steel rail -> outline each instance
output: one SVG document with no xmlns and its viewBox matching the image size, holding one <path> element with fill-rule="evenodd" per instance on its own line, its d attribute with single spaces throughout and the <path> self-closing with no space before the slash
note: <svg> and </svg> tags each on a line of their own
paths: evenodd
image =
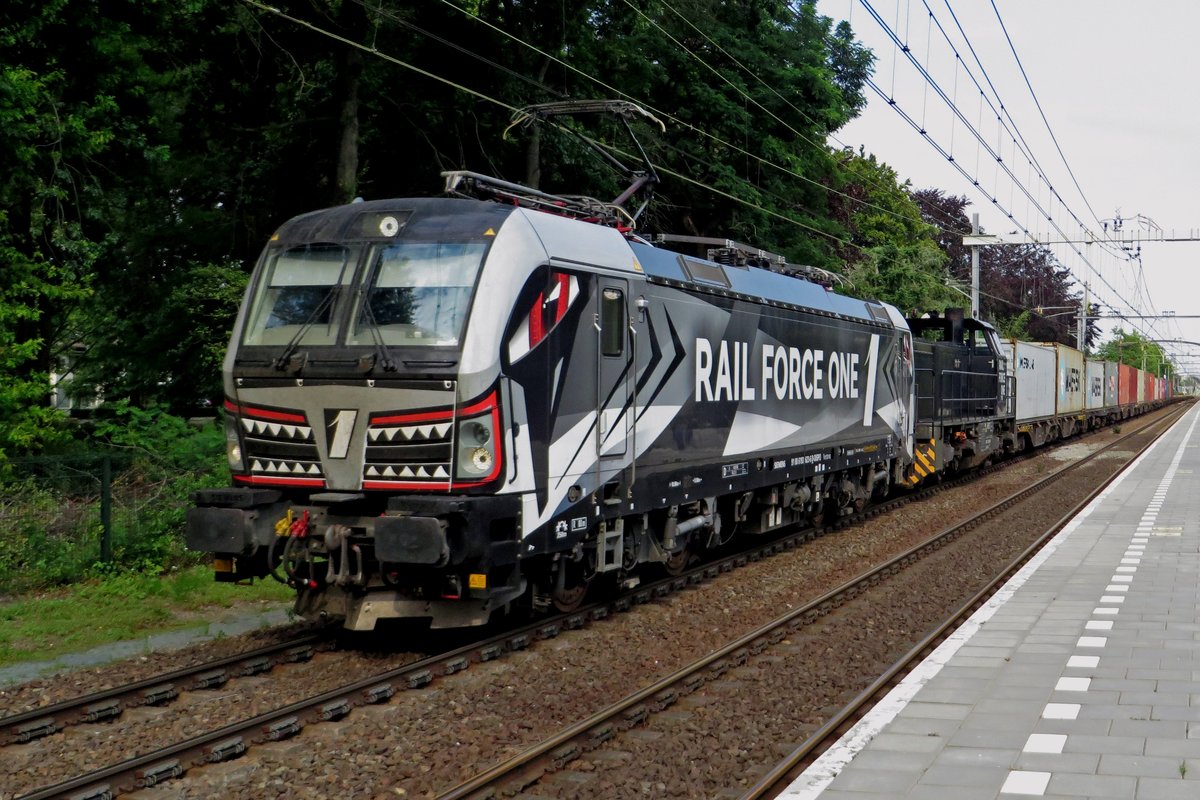
<svg viewBox="0 0 1200 800">
<path fill-rule="evenodd" d="M 175 700 L 181 692 L 221 687 L 231 679 L 265 673 L 277 665 L 305 661 L 328 642 L 328 632 L 322 631 L 302 635 L 286 641 L 153 676 L 145 679 L 90 693 L 53 704 L 0 718 L 0 745 L 22 744 L 58 732 L 71 725 L 113 720 L 129 708 L 162 705 Z"/>
</svg>

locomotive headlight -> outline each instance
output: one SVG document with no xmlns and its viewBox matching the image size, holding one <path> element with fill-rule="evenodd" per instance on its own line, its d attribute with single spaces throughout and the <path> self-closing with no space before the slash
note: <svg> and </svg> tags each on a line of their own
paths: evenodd
<svg viewBox="0 0 1200 800">
<path fill-rule="evenodd" d="M 471 464 L 475 471 L 482 473 L 486 473 L 490 471 L 494 456 L 490 450 L 484 447 L 477 447 L 471 451 Z"/>
<path fill-rule="evenodd" d="M 227 414 L 225 420 L 225 434 L 227 459 L 231 471 L 238 472 L 244 471 L 245 467 L 241 447 L 237 418 L 231 414 Z"/>
<path fill-rule="evenodd" d="M 487 426 L 480 422 L 468 422 L 464 427 L 464 440 L 469 439 L 478 444 L 485 445 L 491 440 L 491 433 Z"/>
<path fill-rule="evenodd" d="M 496 445 L 493 427 L 495 417 L 490 413 L 485 416 L 481 416 L 465 420 L 458 425 L 457 448 L 457 475 L 460 479 L 477 480 L 490 476 L 496 466 Z"/>
</svg>

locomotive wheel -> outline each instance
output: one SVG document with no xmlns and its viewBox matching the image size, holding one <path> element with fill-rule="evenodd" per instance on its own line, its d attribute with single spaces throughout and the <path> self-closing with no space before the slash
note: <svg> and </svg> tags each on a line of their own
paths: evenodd
<svg viewBox="0 0 1200 800">
<path fill-rule="evenodd" d="M 581 583 L 570 587 L 554 590 L 551 599 L 556 610 L 563 613 L 568 613 L 580 608 L 586 595 L 588 587 L 588 583 Z"/>
<path fill-rule="evenodd" d="M 554 588 L 551 593 L 551 600 L 554 606 L 559 612 L 566 613 L 572 612 L 581 606 L 585 598 L 590 582 L 590 576 L 586 575 L 582 564 L 562 563 L 559 568 L 563 571 L 556 576 Z"/>
<path fill-rule="evenodd" d="M 673 577 L 680 575 L 687 567 L 690 561 L 691 553 L 687 547 L 683 547 L 671 554 L 663 564 L 663 568 L 667 574 Z"/>
</svg>

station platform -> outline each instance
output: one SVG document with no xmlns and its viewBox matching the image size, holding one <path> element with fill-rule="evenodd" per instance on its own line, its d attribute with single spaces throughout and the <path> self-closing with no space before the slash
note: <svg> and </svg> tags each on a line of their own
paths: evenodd
<svg viewBox="0 0 1200 800">
<path fill-rule="evenodd" d="M 1027 797 L 1162 800 L 1200 797 L 1200 440 L 1198 403 L 1075 518 L 997 594 L 779 797 L 789 800 L 879 800 L 883 798 L 962 800 Z"/>
</svg>

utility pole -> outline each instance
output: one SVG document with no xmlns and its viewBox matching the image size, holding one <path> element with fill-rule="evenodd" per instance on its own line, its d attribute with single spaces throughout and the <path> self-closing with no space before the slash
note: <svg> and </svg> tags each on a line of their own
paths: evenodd
<svg viewBox="0 0 1200 800">
<path fill-rule="evenodd" d="M 980 318 L 979 290 L 980 278 L 979 253 L 980 244 L 971 244 L 972 273 L 971 294 L 972 318 L 976 319 Z M 978 213 L 972 213 L 972 235 L 976 236 L 980 233 Z"/>
<path fill-rule="evenodd" d="M 1082 352 L 1086 352 L 1087 315 L 1090 305 L 1089 284 L 1085 281 L 1082 288 L 1084 289 L 1081 308 L 1077 323 L 1077 348 Z"/>
</svg>

